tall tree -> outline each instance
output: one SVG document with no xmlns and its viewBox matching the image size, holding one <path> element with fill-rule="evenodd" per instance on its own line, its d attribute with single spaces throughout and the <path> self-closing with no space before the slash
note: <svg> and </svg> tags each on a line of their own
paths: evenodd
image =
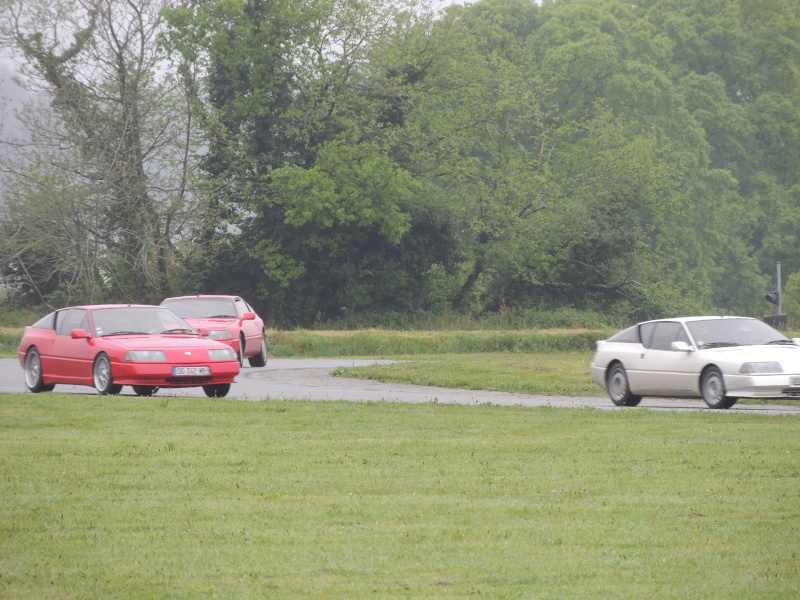
<svg viewBox="0 0 800 600">
<path fill-rule="evenodd" d="M 616 117 L 591 93 L 575 105 L 563 102 L 566 74 L 556 76 L 542 65 L 533 36 L 543 24 L 542 10 L 529 2 L 483 2 L 466 8 L 455 7 L 415 44 L 422 56 L 429 55 L 423 75 L 408 87 L 403 134 L 412 164 L 450 199 L 451 211 L 460 221 L 469 254 L 460 288 L 451 301 L 463 309 L 479 295 L 484 306 L 552 306 L 605 307 L 627 299 L 631 306 L 646 304 L 650 312 L 656 310 L 664 291 L 655 289 L 663 271 L 653 240 L 654 223 L 673 207 L 680 169 L 669 153 L 659 148 L 655 136 Z M 563 31 L 571 36 L 573 31 L 565 25 Z"/>
<path fill-rule="evenodd" d="M 209 236 L 234 266 L 208 260 L 204 276 L 206 288 L 224 286 L 246 293 L 275 318 L 288 323 L 341 316 L 348 312 L 368 310 L 410 310 L 421 303 L 420 283 L 433 261 L 420 247 L 448 247 L 447 224 L 434 218 L 415 194 L 419 184 L 390 154 L 391 136 L 383 114 L 388 74 L 370 67 L 370 50 L 392 35 L 410 15 L 398 3 L 355 0 L 318 0 L 301 5 L 283 0 L 188 1 L 168 12 L 174 47 L 204 70 L 203 86 L 198 91 L 210 144 L 203 165 L 218 183 L 220 206 L 232 227 L 214 227 Z"/>
<path fill-rule="evenodd" d="M 10 180 L 25 181 L 31 172 L 51 174 L 36 181 L 41 193 L 15 198 L 13 221 L 4 225 L 11 230 L 26 223 L 24 216 L 44 212 L 41 204 L 59 196 L 59 190 L 47 182 L 68 182 L 71 189 L 89 189 L 88 196 L 96 199 L 81 217 L 94 226 L 67 233 L 55 247 L 66 256 L 71 246 L 94 244 L 99 263 L 92 265 L 97 285 L 81 292 L 87 302 L 100 297 L 132 301 L 157 301 L 169 291 L 170 270 L 176 255 L 175 243 L 184 231 L 192 200 L 187 183 L 189 171 L 187 107 L 181 89 L 169 75 L 168 65 L 156 42 L 162 27 L 163 0 L 60 0 L 56 2 L 7 0 L 0 30 L 4 44 L 14 50 L 21 61 L 25 83 L 49 98 L 55 126 L 45 129 L 44 121 L 28 120 L 33 146 L 57 148 L 61 151 L 22 151 L 4 164 Z M 37 236 L 50 245 L 54 230 L 28 228 L 26 235 L 35 247 Z M 15 262 L 25 262 L 26 253 L 14 252 Z M 69 239 L 73 234 L 86 236 L 83 240 Z M 81 262 L 78 270 L 89 267 Z"/>
</svg>

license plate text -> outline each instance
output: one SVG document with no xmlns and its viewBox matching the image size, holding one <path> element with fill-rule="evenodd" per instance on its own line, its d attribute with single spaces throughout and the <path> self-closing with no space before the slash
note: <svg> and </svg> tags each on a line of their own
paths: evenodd
<svg viewBox="0 0 800 600">
<path fill-rule="evenodd" d="M 181 367 L 173 367 L 173 376 L 203 376 L 210 375 L 210 368 L 207 366 Z"/>
</svg>

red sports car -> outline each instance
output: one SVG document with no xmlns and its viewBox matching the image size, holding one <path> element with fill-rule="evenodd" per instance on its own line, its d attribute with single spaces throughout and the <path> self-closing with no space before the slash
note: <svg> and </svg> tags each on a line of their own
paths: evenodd
<svg viewBox="0 0 800 600">
<path fill-rule="evenodd" d="M 224 397 L 241 369 L 236 354 L 229 346 L 206 338 L 167 308 L 144 305 L 94 305 L 63 308 L 52 313 L 26 328 L 18 352 L 20 363 L 24 369 L 26 385 L 31 392 L 51 391 L 57 384 L 87 385 L 95 387 L 100 394 L 118 394 L 124 385 L 130 385 L 138 396 L 152 395 L 160 388 L 201 386 L 208 397 Z"/>
<path fill-rule="evenodd" d="M 161 305 L 170 309 L 196 328 L 203 328 L 209 330 L 209 338 L 220 341 L 230 346 L 238 355 L 241 364 L 246 357 L 253 368 L 266 366 L 268 351 L 264 322 L 242 297 L 227 295 L 196 295 L 168 298 L 162 301 Z"/>
</svg>

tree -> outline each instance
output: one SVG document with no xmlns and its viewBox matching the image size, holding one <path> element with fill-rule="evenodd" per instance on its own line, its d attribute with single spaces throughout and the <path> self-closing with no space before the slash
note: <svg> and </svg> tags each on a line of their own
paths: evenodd
<svg viewBox="0 0 800 600">
<path fill-rule="evenodd" d="M 408 169 L 426 177 L 450 200 L 452 213 L 460 222 L 469 256 L 460 290 L 451 300 L 463 310 L 475 293 L 482 293 L 484 306 L 496 309 L 504 303 L 519 306 L 572 306 L 601 309 L 625 300 L 632 306 L 646 304 L 651 312 L 659 309 L 663 268 L 653 233 L 662 215 L 674 209 L 681 168 L 669 151 L 658 147 L 657 137 L 611 113 L 607 106 L 586 95 L 587 107 L 563 103 L 565 79 L 542 67 L 542 58 L 533 51 L 533 32 L 519 27 L 520 22 L 543 24 L 541 9 L 512 2 L 483 3 L 467 8 L 455 8 L 433 27 L 431 33 L 416 41 L 425 72 L 407 87 L 403 131 L 397 134 L 408 151 Z M 571 102 L 575 100 L 575 89 L 568 86 Z M 405 54 L 414 56 L 412 47 Z"/>
<path fill-rule="evenodd" d="M 46 2 L 10 0 L 0 28 L 3 44 L 19 53 L 27 85 L 50 98 L 48 121 L 31 118 L 27 121 L 32 144 L 5 161 L 4 166 L 10 182 L 7 191 L 17 182 L 32 192 L 24 197 L 15 192 L 12 220 L 4 227 L 27 237 L 26 251 L 10 248 L 10 256 L 21 274 L 30 251 L 36 254 L 55 252 L 54 258 L 71 256 L 79 273 L 91 273 L 92 282 L 68 292 L 68 296 L 90 302 L 99 298 L 133 301 L 158 301 L 169 291 L 171 270 L 177 254 L 175 245 L 185 231 L 194 203 L 188 183 L 190 175 L 189 146 L 192 142 L 185 96 L 171 75 L 156 40 L 162 29 L 162 0 L 99 0 Z M 27 225 L 49 209 L 62 209 L 60 189 L 68 189 L 68 198 L 92 198 L 91 203 L 76 202 L 71 205 L 73 221 L 93 225 L 72 230 Z M 68 248 L 95 248 L 91 253 L 71 253 Z M 28 181 L 30 172 L 38 174 L 36 182 Z M 64 283 L 56 268 L 51 275 Z M 41 204 L 55 200 L 48 208 Z"/>
<path fill-rule="evenodd" d="M 412 310 L 422 304 L 421 290 L 432 259 L 417 248 L 449 248 L 447 223 L 430 218 L 430 212 L 416 194 L 421 184 L 392 155 L 392 132 L 385 120 L 391 73 L 373 68 L 369 61 L 373 48 L 392 36 L 408 17 L 396 3 L 353 0 L 309 2 L 299 11 L 295 3 L 276 0 L 248 2 L 184 2 L 169 13 L 172 46 L 201 67 L 203 74 L 197 98 L 202 107 L 209 148 L 202 164 L 217 185 L 220 208 L 231 227 L 214 227 L 207 232 L 211 245 L 235 262 L 207 259 L 203 277 L 207 289 L 225 287 L 246 294 L 275 319 L 287 323 L 342 316 L 345 311 Z"/>
</svg>

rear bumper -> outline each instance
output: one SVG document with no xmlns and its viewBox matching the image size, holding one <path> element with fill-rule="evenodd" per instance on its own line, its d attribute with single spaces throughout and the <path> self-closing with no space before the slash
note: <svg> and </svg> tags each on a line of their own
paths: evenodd
<svg viewBox="0 0 800 600">
<path fill-rule="evenodd" d="M 593 378 L 596 383 L 600 385 L 604 389 L 606 389 L 606 368 L 599 366 L 594 363 L 590 363 L 590 371 Z"/>
</svg>

